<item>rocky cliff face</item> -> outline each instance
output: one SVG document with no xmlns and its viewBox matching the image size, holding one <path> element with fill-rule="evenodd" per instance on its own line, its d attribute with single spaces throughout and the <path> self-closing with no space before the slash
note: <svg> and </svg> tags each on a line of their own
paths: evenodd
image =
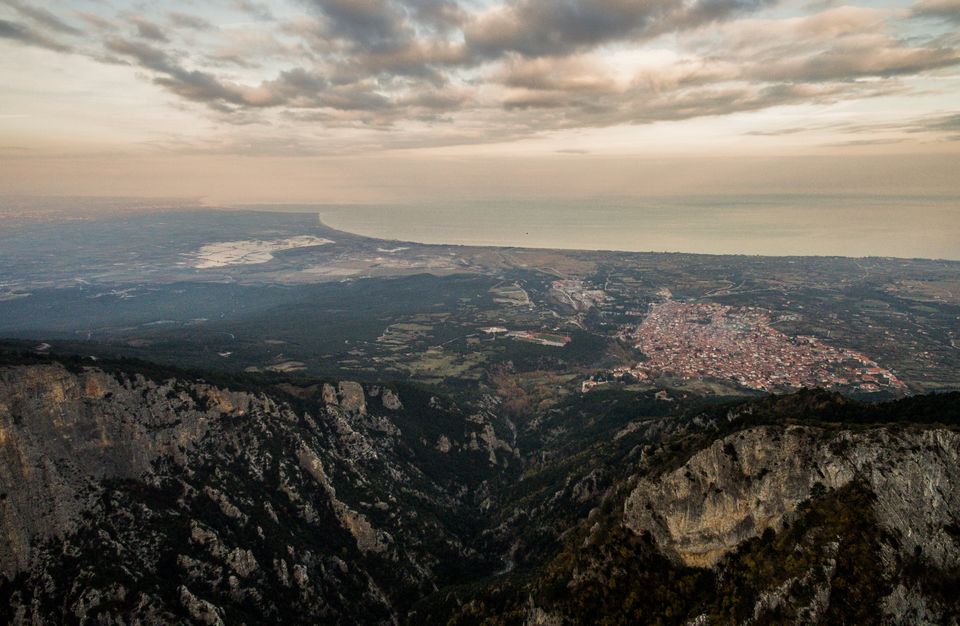
<svg viewBox="0 0 960 626">
<path fill-rule="evenodd" d="M 92 368 L 73 374 L 59 364 L 0 370 L 0 482 L 5 494 L 0 506 L 0 572 L 9 575 L 27 566 L 33 542 L 61 534 L 73 528 L 80 512 L 90 507 L 98 493 L 97 484 L 104 479 L 137 478 L 150 470 L 155 459 L 164 456 L 183 463 L 188 452 L 224 414 L 241 417 L 254 411 L 265 412 L 277 410 L 268 398 L 220 390 L 204 384 L 187 385 L 174 381 L 159 384 L 137 376 L 121 380 Z"/>
<path fill-rule="evenodd" d="M 465 484 L 442 474 L 429 461 L 440 454 L 431 447 L 415 448 L 419 437 L 403 433 L 402 405 L 395 391 L 386 402 L 396 422 L 367 408 L 362 386 L 342 381 L 334 403 L 314 402 L 280 401 L 263 392 L 229 390 L 189 379 L 152 380 L 139 375 L 52 363 L 0 369 L 0 547 L 2 621 L 17 623 L 84 621 L 163 623 L 186 620 L 202 623 L 258 623 L 291 619 L 295 622 L 397 622 L 408 599 L 428 592 L 454 565 L 482 569 L 493 566 L 463 542 L 465 519 L 474 514 Z M 464 438 L 454 431 L 446 436 L 459 441 L 456 462 L 486 466 L 485 453 L 469 451 Z M 465 421 L 445 409 L 421 407 L 437 423 L 464 426 Z"/>
<path fill-rule="evenodd" d="M 836 490 L 856 481 L 876 495 L 875 512 L 882 527 L 898 538 L 899 549 L 906 555 L 919 550 L 939 568 L 960 564 L 960 548 L 947 531 L 960 511 L 960 434 L 942 429 L 895 432 L 886 429 L 830 432 L 821 429 L 796 426 L 788 428 L 764 427 L 739 432 L 714 442 L 678 469 L 663 476 L 641 479 L 625 502 L 624 523 L 635 532 L 651 532 L 659 545 L 687 566 L 710 567 L 747 540 L 759 536 L 765 529 L 779 530 L 795 513 L 799 504 L 817 495 Z"/>
<path fill-rule="evenodd" d="M 959 623 L 960 605 L 953 590 L 960 580 L 960 446 L 955 399 L 917 399 L 900 404 L 860 407 L 828 394 L 811 393 L 757 401 L 727 410 L 709 411 L 686 418 L 640 418 L 619 429 L 608 439 L 578 453 L 580 460 L 568 471 L 563 485 L 525 504 L 532 520 L 519 507 L 499 529 L 520 544 L 545 539 L 533 529 L 551 527 L 562 546 L 530 575 L 493 582 L 480 594 L 457 597 L 457 607 L 446 604 L 429 615 L 452 613 L 466 624 L 509 615 L 508 623 L 567 625 L 599 621 L 616 624 L 942 624 Z M 560 527 L 556 511 L 583 511 L 582 503 L 590 510 Z"/>
<path fill-rule="evenodd" d="M 162 371 L 45 359 L 0 366 L 0 622 L 121 624 L 440 623 L 576 624 L 602 620 L 612 623 L 956 623 L 960 606 L 951 590 L 960 582 L 960 440 L 953 405 L 940 398 L 872 408 L 824 395 L 764 399 L 728 410 L 704 411 L 690 398 L 608 396 L 588 405 L 579 399 L 525 425 L 502 417 L 498 398 L 482 395 L 464 404 L 412 387 L 335 382 L 215 384 Z M 900 420 L 900 410 L 915 413 L 924 424 Z"/>
<path fill-rule="evenodd" d="M 937 597 L 930 598 L 921 585 L 904 581 L 904 571 L 920 563 L 932 578 L 947 578 L 960 568 L 960 543 L 957 531 L 957 517 L 960 512 L 960 434 L 943 428 L 913 429 L 828 430 L 800 426 L 786 427 L 769 426 L 745 430 L 718 440 L 673 471 L 659 476 L 640 478 L 624 503 L 623 524 L 636 533 L 649 533 L 663 552 L 686 566 L 723 570 L 738 558 L 736 552 L 765 533 L 778 533 L 798 522 L 809 509 L 800 505 L 856 490 L 869 496 L 861 514 L 870 518 L 879 538 L 871 547 L 876 563 L 872 582 L 885 591 L 877 596 L 876 617 L 899 623 L 942 623 L 950 611 Z M 846 547 L 840 537 L 823 537 L 819 559 L 812 560 L 807 568 L 770 585 L 755 602 L 754 618 L 765 617 L 792 604 L 797 620 L 817 624 L 832 602 L 843 601 L 830 585 L 837 577 L 837 553 Z M 813 589 L 812 597 L 799 607 L 796 588 Z"/>
</svg>

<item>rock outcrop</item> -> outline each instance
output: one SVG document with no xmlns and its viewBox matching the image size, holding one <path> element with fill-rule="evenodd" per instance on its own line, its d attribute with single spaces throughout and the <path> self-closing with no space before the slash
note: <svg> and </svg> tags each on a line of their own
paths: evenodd
<svg viewBox="0 0 960 626">
<path fill-rule="evenodd" d="M 943 429 L 894 432 L 887 430 L 826 432 L 816 428 L 796 426 L 788 428 L 764 427 L 742 431 L 719 440 L 687 461 L 682 467 L 660 477 L 642 479 L 625 502 L 624 521 L 635 532 L 650 532 L 660 546 L 688 566 L 710 567 L 747 540 L 769 528 L 779 530 L 801 503 L 814 496 L 858 481 L 876 495 L 875 511 L 881 526 L 898 537 L 904 555 L 920 550 L 936 567 L 946 568 L 960 563 L 960 547 L 947 532 L 960 508 L 960 434 Z"/>
<path fill-rule="evenodd" d="M 363 388 L 359 383 L 350 381 L 340 381 L 338 385 L 339 406 L 346 411 L 362 415 L 366 415 L 366 405 L 365 394 Z"/>
<path fill-rule="evenodd" d="M 24 368 L 0 370 L 0 482 L 5 495 L 0 504 L 0 572 L 9 576 L 27 565 L 31 546 L 38 540 L 60 535 L 72 528 L 81 511 L 89 507 L 97 492 L 97 482 L 108 479 L 135 478 L 150 470 L 153 461 L 162 456 L 182 461 L 194 444 L 208 433 L 211 423 L 226 414 L 240 416 L 269 407 L 269 400 L 246 393 L 234 393 L 204 384 L 185 384 L 174 380 L 158 383 L 136 375 L 122 380 L 90 367 L 74 374 L 57 363 Z"/>
<path fill-rule="evenodd" d="M 900 406 L 877 405 L 886 418 L 872 419 L 870 407 L 814 392 L 686 413 L 690 398 L 608 398 L 599 405 L 558 405 L 540 419 L 514 424 L 489 394 L 462 402 L 407 385 L 383 386 L 296 380 L 218 384 L 171 374 L 154 365 L 130 369 L 31 357 L 26 364 L 0 365 L 0 623 L 206 624 L 299 623 L 636 623 L 957 623 L 960 607 L 952 592 L 960 566 L 960 436 L 948 397 L 908 402 L 922 419 L 909 424 L 893 411 Z"/>
<path fill-rule="evenodd" d="M 441 466 L 417 466 L 419 453 L 445 458 L 429 444 L 417 454 L 388 417 L 368 411 L 360 384 L 348 382 L 338 384 L 336 405 L 323 407 L 331 389 L 319 386 L 317 395 L 289 385 L 281 389 L 313 409 L 301 413 L 262 391 L 233 391 L 197 380 L 148 378 L 142 374 L 55 363 L 0 368 L 0 600 L 0 622 L 20 624 L 62 622 L 66 615 L 99 615 L 102 623 L 261 623 L 265 622 L 396 623 L 405 605 L 435 586 L 436 568 L 446 562 L 485 562 L 454 531 L 473 510 L 459 498 L 470 492 Z M 427 406 L 423 410 L 445 421 L 462 419 Z"/>
<path fill-rule="evenodd" d="M 402 403 L 397 393 L 391 389 L 385 388 L 382 392 L 382 401 L 384 408 L 394 411 L 402 409 L 403 407 Z"/>
</svg>

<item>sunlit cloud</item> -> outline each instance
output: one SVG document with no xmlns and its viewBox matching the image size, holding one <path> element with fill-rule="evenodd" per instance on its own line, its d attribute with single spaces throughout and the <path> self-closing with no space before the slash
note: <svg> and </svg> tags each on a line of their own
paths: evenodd
<svg viewBox="0 0 960 626">
<path fill-rule="evenodd" d="M 128 67 L 132 93 L 153 87 L 156 107 L 173 109 L 196 120 L 175 142 L 159 130 L 137 143 L 154 149 L 255 151 L 314 154 L 498 144 L 578 131 L 754 115 L 757 123 L 745 136 L 776 138 L 790 136 L 768 122 L 763 112 L 827 106 L 858 106 L 871 111 L 870 102 L 895 97 L 903 110 L 900 141 L 953 137 L 955 129 L 932 127 L 923 133 L 909 132 L 907 121 L 924 114 L 948 115 L 944 102 L 956 93 L 960 46 L 954 37 L 958 0 L 926 0 L 896 8 L 817 3 L 798 5 L 772 0 L 566 0 L 506 0 L 486 2 L 459 0 L 227 0 L 215 3 L 178 3 L 149 6 L 80 0 L 55 4 L 9 0 L 0 6 L 0 45 L 11 60 L 34 49 L 61 56 L 65 64 L 81 59 L 108 66 Z M 58 85 L 40 75 L 19 77 L 20 89 L 56 90 Z M 66 117 L 79 114 L 66 94 L 60 102 Z M 110 115 L 106 112 L 83 111 L 84 116 Z"/>
</svg>

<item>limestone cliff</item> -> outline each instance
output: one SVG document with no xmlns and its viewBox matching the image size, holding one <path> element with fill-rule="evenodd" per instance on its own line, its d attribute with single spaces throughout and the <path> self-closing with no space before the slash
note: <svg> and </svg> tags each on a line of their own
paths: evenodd
<svg viewBox="0 0 960 626">
<path fill-rule="evenodd" d="M 830 432 L 796 425 L 788 428 L 763 427 L 740 432 L 714 442 L 678 469 L 659 477 L 641 479 L 625 502 L 624 522 L 636 532 L 649 531 L 664 549 L 676 555 L 685 565 L 710 567 L 740 544 L 769 528 L 779 530 L 801 503 L 822 490 L 836 490 L 858 480 L 878 497 L 875 507 L 879 522 L 899 539 L 904 554 L 920 550 L 940 568 L 960 563 L 960 548 L 945 529 L 953 524 L 960 509 L 960 434 L 941 429 L 894 432 L 888 429 Z"/>
<path fill-rule="evenodd" d="M 53 362 L 0 368 L 0 600 L 0 621 L 20 624 L 100 620 L 154 624 L 188 621 L 197 623 L 330 622 L 396 623 L 409 600 L 431 589 L 449 563 L 473 563 L 479 568 L 492 567 L 454 531 L 472 511 L 466 487 L 428 459 L 448 457 L 429 447 L 415 449 L 419 436 L 407 436 L 389 417 L 369 410 L 360 384 L 340 382 L 335 405 L 324 405 L 325 387 L 314 401 L 308 393 L 278 397 L 261 389 L 234 391 L 195 379 L 151 376 L 84 365 Z M 464 424 L 461 419 L 441 408 L 420 407 L 430 423 Z M 450 462 L 486 462 L 460 443 Z M 402 404 L 388 399 L 392 419 L 404 420 Z"/>
<path fill-rule="evenodd" d="M 182 461 L 193 444 L 207 434 L 212 423 L 227 415 L 242 416 L 254 410 L 263 411 L 275 409 L 269 399 L 245 393 L 234 393 L 202 384 L 187 385 L 173 380 L 161 384 L 136 376 L 121 380 L 90 367 L 74 374 L 58 364 L 0 370 L 0 483 L 4 491 L 0 512 L 0 572 L 9 575 L 27 565 L 32 542 L 61 534 L 73 527 L 79 513 L 90 505 L 100 479 L 135 478 L 150 470 L 152 462 L 162 455 Z"/>
<path fill-rule="evenodd" d="M 214 375 L 205 380 L 150 365 L 33 356 L 0 364 L 0 623 L 395 624 L 463 623 L 788 624 L 843 623 L 936 624 L 960 621 L 960 605 L 953 592 L 960 581 L 960 432 L 954 396 L 917 397 L 886 404 L 861 404 L 818 391 L 712 407 L 683 394 L 609 394 L 571 400 L 530 421 L 506 418 L 498 398 L 486 393 L 453 397 L 412 385 Z"/>
</svg>

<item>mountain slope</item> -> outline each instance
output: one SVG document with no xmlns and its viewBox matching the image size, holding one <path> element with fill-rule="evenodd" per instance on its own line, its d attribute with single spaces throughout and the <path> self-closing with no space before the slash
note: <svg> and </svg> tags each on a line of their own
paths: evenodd
<svg viewBox="0 0 960 626">
<path fill-rule="evenodd" d="M 189 374 L 138 362 L 107 362 L 6 354 L 0 360 L 0 619 L 6 623 L 246 623 L 510 623 L 551 624 L 602 623 L 955 623 L 960 609 L 951 591 L 960 580 L 960 394 L 912 398 L 871 406 L 814 391 L 717 406 L 671 392 L 590 394 L 558 404 L 547 414 L 516 422 L 504 418 L 497 397 L 482 396 L 453 399 L 414 387 L 313 380 Z"/>
<path fill-rule="evenodd" d="M 478 522 L 470 488 L 492 467 L 509 463 L 512 454 L 482 413 L 468 414 L 430 399 L 346 382 L 319 389 L 327 398 L 303 399 L 277 392 L 231 391 L 196 380 L 152 380 L 135 373 L 109 373 L 94 367 L 48 363 L 0 368 L 0 509 L 0 563 L 7 580 L 3 585 L 5 620 L 55 622 L 66 616 L 125 621 L 134 617 L 153 623 L 186 618 L 209 622 L 312 621 L 352 622 L 362 615 L 367 622 L 397 622 L 405 601 L 433 589 L 434 580 L 456 578 L 461 570 L 482 571 L 497 566 L 462 543 Z M 416 415 L 447 428 L 445 453 L 434 449 L 434 443 L 403 435 L 404 419 Z M 435 466 L 437 456 L 449 458 L 448 465 L 473 478 L 442 475 Z"/>
<path fill-rule="evenodd" d="M 796 395 L 708 409 L 681 424 L 675 416 L 670 430 L 659 420 L 639 419 L 616 435 L 631 452 L 594 471 L 614 476 L 589 504 L 593 507 L 559 538 L 562 545 L 544 563 L 477 587 L 455 589 L 420 608 L 431 620 L 452 612 L 452 623 L 613 624 L 956 623 L 960 608 L 952 589 L 960 580 L 960 445 L 956 395 L 916 398 L 870 408 L 824 392 L 803 392 Z M 575 507 L 589 476 L 553 494 L 552 510 Z M 665 434 L 657 443 L 650 443 L 653 429 Z"/>
</svg>

